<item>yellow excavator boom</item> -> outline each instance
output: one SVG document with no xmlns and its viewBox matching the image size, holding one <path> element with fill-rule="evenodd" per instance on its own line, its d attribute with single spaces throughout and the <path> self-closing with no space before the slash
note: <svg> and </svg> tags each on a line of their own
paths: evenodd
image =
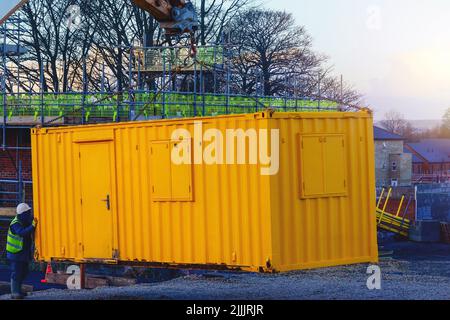
<svg viewBox="0 0 450 320">
<path fill-rule="evenodd" d="M 148 12 L 160 23 L 161 27 L 165 30 L 167 35 L 180 35 L 186 33 L 194 33 L 198 28 L 198 17 L 194 6 L 190 1 L 182 0 L 131 0 L 138 7 Z"/>
</svg>

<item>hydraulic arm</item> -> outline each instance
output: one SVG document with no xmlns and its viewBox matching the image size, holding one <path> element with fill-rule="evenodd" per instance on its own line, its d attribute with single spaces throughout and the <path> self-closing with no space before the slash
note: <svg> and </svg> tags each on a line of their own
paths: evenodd
<svg viewBox="0 0 450 320">
<path fill-rule="evenodd" d="M 172 36 L 181 35 L 185 33 L 193 34 L 198 28 L 198 17 L 194 6 L 190 1 L 182 0 L 132 0 L 135 5 L 148 12 L 160 23 L 161 27 L 165 30 L 167 35 Z"/>
</svg>

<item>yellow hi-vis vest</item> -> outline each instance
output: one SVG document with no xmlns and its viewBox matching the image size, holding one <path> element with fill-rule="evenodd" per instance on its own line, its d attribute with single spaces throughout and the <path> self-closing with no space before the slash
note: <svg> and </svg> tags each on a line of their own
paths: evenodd
<svg viewBox="0 0 450 320">
<path fill-rule="evenodd" d="M 11 226 L 15 224 L 20 222 L 17 217 L 11 222 L 8 232 L 7 239 L 7 244 L 6 248 L 7 252 L 14 254 L 20 253 L 23 249 L 23 237 L 14 234 L 11 230 Z"/>
</svg>

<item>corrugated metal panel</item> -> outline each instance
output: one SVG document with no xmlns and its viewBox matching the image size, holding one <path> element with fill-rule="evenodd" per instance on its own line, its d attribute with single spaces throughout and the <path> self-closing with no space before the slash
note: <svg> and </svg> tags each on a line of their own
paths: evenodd
<svg viewBox="0 0 450 320">
<path fill-rule="evenodd" d="M 36 205 L 36 214 L 41 221 L 37 241 L 40 258 L 46 260 L 53 258 L 83 260 L 82 246 L 90 239 L 83 239 L 81 226 L 89 221 L 82 221 L 82 210 L 80 202 L 80 173 L 77 144 L 94 144 L 105 140 L 105 129 L 114 129 L 115 194 L 111 196 L 114 225 L 114 248 L 118 249 L 120 261 L 189 264 L 225 264 L 229 266 L 243 266 L 252 269 L 265 265 L 271 255 L 269 189 L 269 178 L 260 175 L 258 166 L 226 165 L 193 165 L 193 201 L 162 201 L 152 197 L 151 187 L 155 178 L 160 177 L 161 172 L 151 172 L 150 146 L 152 141 L 170 140 L 173 129 L 186 128 L 194 135 L 193 120 L 181 120 L 36 130 L 33 134 L 34 173 Z M 233 128 L 265 128 L 268 120 L 257 119 L 252 115 L 214 118 L 203 120 L 203 129 L 216 128 L 222 131 Z"/>
<path fill-rule="evenodd" d="M 270 256 L 270 242 L 262 240 L 270 238 L 269 211 L 264 204 L 268 198 L 269 179 L 258 175 L 256 167 L 249 170 L 244 166 L 221 166 L 195 165 L 193 169 L 195 202 L 168 202 L 152 201 L 151 196 L 152 174 L 149 170 L 149 141 L 169 140 L 175 128 L 187 128 L 193 136 L 193 125 L 180 126 L 170 125 L 140 128 L 124 127 L 116 130 L 117 161 L 119 206 L 118 220 L 119 248 L 121 259 L 129 261 L 133 260 L 188 264 L 219 264 L 253 266 L 264 265 L 264 261 Z M 257 121 L 242 116 L 223 120 L 212 119 L 203 124 L 203 129 L 216 128 L 223 130 L 227 128 L 254 128 Z"/>
<path fill-rule="evenodd" d="M 279 128 L 281 133 L 280 174 L 271 178 L 271 198 L 273 223 L 274 263 L 279 270 L 287 270 L 330 266 L 349 263 L 376 262 L 378 258 L 375 217 L 375 190 L 374 155 L 372 119 L 369 115 L 362 113 L 352 114 L 343 113 L 339 114 L 311 114 L 291 115 L 288 120 L 280 114 L 270 125 L 275 128 Z M 344 135 L 345 163 L 336 158 L 334 170 L 345 173 L 347 193 L 340 195 L 320 196 L 304 198 L 299 197 L 298 190 L 302 188 L 301 164 L 302 156 L 312 163 L 319 161 L 317 154 L 303 153 L 296 135 L 311 136 Z"/>
<path fill-rule="evenodd" d="M 260 175 L 261 165 L 194 164 L 191 171 L 165 163 L 160 166 L 151 163 L 162 159 L 152 156 L 152 145 L 170 140 L 174 129 L 186 129 L 195 137 L 194 119 L 173 120 L 48 129 L 34 129 L 32 137 L 35 213 L 40 221 L 37 233 L 37 248 L 40 260 L 57 259 L 79 261 L 90 261 L 94 260 L 192 265 L 223 265 L 253 270 L 267 270 L 268 260 L 272 268 L 279 271 L 343 263 L 375 261 L 377 257 L 374 209 L 373 135 L 370 116 L 364 113 L 347 115 L 343 113 L 279 114 L 256 114 L 197 119 L 203 124 L 201 135 L 209 129 L 218 129 L 225 135 L 226 129 L 258 129 L 277 128 L 281 130 L 281 162 L 279 174 L 271 177 Z M 344 136 L 346 143 L 346 165 L 348 172 L 348 193 L 344 196 L 301 199 L 299 186 L 298 135 L 305 134 L 339 134 Z M 89 165 L 88 158 L 102 159 L 110 165 Z M 106 203 L 93 211 L 90 201 L 97 199 Z M 110 183 L 101 183 L 99 177 L 109 173 L 111 178 Z M 99 236 L 91 225 L 92 221 L 97 221 Z M 95 250 L 87 250 L 86 245 L 99 245 Z M 196 143 L 194 138 L 191 150 L 195 153 Z M 165 174 L 167 178 L 166 184 L 160 184 Z M 157 190 L 162 187 L 165 191 L 159 194 Z M 90 256 L 96 251 L 97 257 Z"/>
</svg>

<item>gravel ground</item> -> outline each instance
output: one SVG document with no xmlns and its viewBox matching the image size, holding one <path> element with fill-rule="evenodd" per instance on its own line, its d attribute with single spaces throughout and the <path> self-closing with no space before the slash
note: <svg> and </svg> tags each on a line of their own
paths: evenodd
<svg viewBox="0 0 450 320">
<path fill-rule="evenodd" d="M 112 299 L 129 300 L 263 300 L 373 300 L 381 299 L 394 300 L 450 300 L 450 246 L 442 245 L 432 246 L 424 246 L 407 243 L 387 245 L 384 250 L 394 250 L 394 254 L 386 258 L 382 258 L 379 265 L 382 272 L 382 290 L 368 290 L 366 286 L 367 276 L 366 272 L 368 265 L 357 265 L 272 275 L 258 274 L 218 272 L 191 275 L 164 282 L 145 284 L 122 288 L 100 288 L 93 290 L 72 291 L 55 289 L 36 292 L 28 298 L 32 300 L 108 300 Z M 9 295 L 3 295 L 0 299 L 8 299 Z"/>
</svg>

